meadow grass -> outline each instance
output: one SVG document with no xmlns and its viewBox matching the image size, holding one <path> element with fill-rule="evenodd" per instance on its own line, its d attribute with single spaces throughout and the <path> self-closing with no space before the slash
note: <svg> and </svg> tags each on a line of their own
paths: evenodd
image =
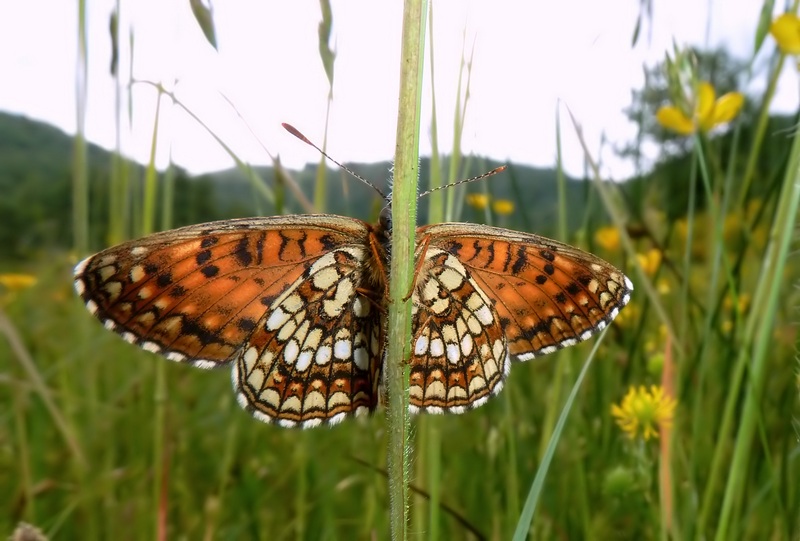
<svg viewBox="0 0 800 541">
<path fill-rule="evenodd" d="M 593 172 L 587 180 L 587 198 L 603 206 L 613 227 L 588 220 L 570 239 L 566 226 L 567 198 L 561 190 L 559 238 L 579 243 L 626 270 L 636 284 L 634 298 L 603 337 L 533 362 L 515 364 L 502 394 L 480 409 L 461 416 L 422 416 L 412 420 L 413 439 L 401 435 L 400 446 L 411 444 L 410 520 L 405 519 L 405 494 L 401 501 L 402 526 L 391 526 L 389 432 L 401 426 L 381 415 L 347 421 L 334 429 L 288 430 L 254 421 L 236 405 L 227 371 L 210 373 L 169 362 L 128 345 L 93 321 L 72 291 L 71 257 L 57 256 L 28 269 L 37 283 L 0 289 L 0 403 L 7 405 L 0 415 L 0 532 L 11 532 L 20 520 L 37 525 L 52 539 L 385 539 L 391 528 L 408 528 L 405 537 L 431 539 L 536 539 L 797 539 L 800 534 L 800 448 L 798 444 L 798 365 L 794 359 L 798 267 L 788 256 L 796 224 L 800 148 L 796 134 L 786 162 L 759 176 L 774 184 L 756 196 L 735 192 L 750 187 L 763 140 L 762 131 L 748 147 L 739 147 L 721 165 L 711 138 L 695 133 L 691 186 L 697 186 L 680 218 L 670 219 L 659 212 L 658 197 L 669 197 L 668 187 L 651 186 L 639 201 L 631 201 Z M 111 236 L 170 227 L 170 185 L 158 182 L 152 163 L 145 180 L 135 179 L 110 201 L 109 215 L 130 217 L 112 227 Z M 476 218 L 523 230 L 529 210 L 518 206 L 507 216 L 493 210 L 495 180 L 432 194 L 427 222 Z M 630 389 L 656 384 L 677 399 L 674 421 L 649 440 L 623 433 L 610 411 Z M 429 183 L 434 187 L 462 177 L 458 129 L 447 176 L 435 166 Z M 595 347 L 594 360 L 561 425 L 567 394 Z M 88 207 L 75 206 L 76 248 L 84 252 Z M 76 198 L 87 189 L 79 136 L 76 157 Z M 329 190 L 318 182 L 314 203 L 322 206 Z M 466 192 L 483 195 L 487 204 L 471 207 Z M 455 116 L 460 127 L 467 117 L 466 97 Z M 267 200 L 276 214 L 282 212 L 281 195 Z M 112 167 L 113 186 L 128 184 Z M 469 69 L 466 81 L 457 94 L 468 96 Z M 764 103 L 756 126 L 766 126 Z M 648 234 L 632 235 L 634 222 Z M 263 185 L 263 194 L 281 193 Z M 692 196 L 704 193 L 702 205 Z"/>
</svg>

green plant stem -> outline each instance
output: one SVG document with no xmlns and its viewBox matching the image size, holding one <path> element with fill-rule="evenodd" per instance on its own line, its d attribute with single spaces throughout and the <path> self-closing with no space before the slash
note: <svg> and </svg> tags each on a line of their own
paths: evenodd
<svg viewBox="0 0 800 541">
<path fill-rule="evenodd" d="M 404 7 L 400 69 L 401 67 L 392 216 L 393 226 L 389 275 L 388 342 L 384 369 L 388 391 L 388 460 L 390 499 L 390 525 L 392 539 L 398 541 L 407 539 L 408 509 L 408 490 L 410 454 L 410 423 L 408 409 L 409 368 L 411 323 L 411 303 L 407 295 L 412 283 L 414 267 L 415 228 L 416 224 L 420 105 L 425 23 L 428 3 L 424 0 L 406 0 Z"/>
<path fill-rule="evenodd" d="M 781 54 L 777 64 L 772 72 L 768 85 L 763 98 L 761 110 L 757 122 L 753 141 L 743 175 L 741 189 L 737 209 L 744 209 L 744 207 L 758 160 L 769 119 L 769 108 L 776 89 L 778 79 L 785 60 L 785 55 Z"/>
<path fill-rule="evenodd" d="M 73 210 L 73 242 L 75 251 L 82 256 L 88 252 L 88 181 L 87 148 L 85 136 L 85 120 L 86 116 L 88 76 L 87 22 L 86 1 L 79 1 L 78 38 L 79 47 L 76 70 L 76 134 L 74 138 L 73 159 L 73 190 L 72 194 Z"/>
</svg>

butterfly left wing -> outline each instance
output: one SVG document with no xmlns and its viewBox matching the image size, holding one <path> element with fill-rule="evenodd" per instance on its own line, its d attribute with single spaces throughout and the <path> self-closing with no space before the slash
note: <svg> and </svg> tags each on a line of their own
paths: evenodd
<svg viewBox="0 0 800 541">
<path fill-rule="evenodd" d="M 304 215 L 231 220 L 197 225 L 159 233 L 104 250 L 75 266 L 75 287 L 90 311 L 109 329 L 146 350 L 206 368 L 233 364 L 234 385 L 240 405 L 262 421 L 276 421 L 285 426 L 314 426 L 323 422 L 336 422 L 349 414 L 372 410 L 377 405 L 383 329 L 377 309 L 383 292 L 380 273 L 371 268 L 375 256 L 369 249 L 373 227 L 359 220 L 329 215 Z"/>
</svg>

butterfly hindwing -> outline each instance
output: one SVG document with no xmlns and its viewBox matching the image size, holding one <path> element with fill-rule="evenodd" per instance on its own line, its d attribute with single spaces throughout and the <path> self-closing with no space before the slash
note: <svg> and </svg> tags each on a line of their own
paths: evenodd
<svg viewBox="0 0 800 541">
<path fill-rule="evenodd" d="M 276 420 L 283 426 L 314 426 L 323 422 L 335 424 L 348 415 L 370 412 L 376 407 L 384 341 L 384 327 L 379 306 L 380 299 L 372 299 L 368 293 L 380 287 L 369 282 L 370 276 L 364 263 L 368 255 L 365 245 L 348 245 L 336 249 L 317 259 L 290 287 L 271 303 L 265 316 L 259 321 L 237 359 L 234 371 L 234 385 L 240 404 L 258 418 L 265 421 Z"/>
<path fill-rule="evenodd" d="M 435 413 L 450 412 L 459 413 L 485 403 L 489 396 L 500 391 L 509 369 L 508 347 L 497 315 L 488 296 L 475 282 L 457 256 L 439 249 L 429 247 L 425 253 L 417 256 L 425 258 L 420 266 L 413 295 L 412 344 L 410 394 L 410 404 L 413 409 Z"/>
</svg>

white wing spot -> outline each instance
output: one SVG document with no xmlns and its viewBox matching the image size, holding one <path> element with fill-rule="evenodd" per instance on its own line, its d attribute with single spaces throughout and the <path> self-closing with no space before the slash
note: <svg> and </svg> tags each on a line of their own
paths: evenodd
<svg viewBox="0 0 800 541">
<path fill-rule="evenodd" d="M 283 353 L 284 361 L 290 364 L 293 364 L 297 358 L 300 352 L 299 343 L 294 339 L 290 339 L 287 343 Z"/>
<path fill-rule="evenodd" d="M 334 345 L 334 357 L 341 360 L 346 360 L 350 359 L 351 355 L 351 340 L 337 340 Z"/>
<path fill-rule="evenodd" d="M 287 313 L 280 307 L 278 307 L 272 312 L 268 318 L 265 326 L 268 331 L 274 331 L 279 329 L 289 320 L 291 316 Z"/>
<path fill-rule="evenodd" d="M 623 276 L 626 288 L 630 290 L 634 290 L 634 286 L 630 279 L 626 276 Z"/>
<path fill-rule="evenodd" d="M 331 360 L 332 351 L 330 346 L 326 345 L 320 347 L 317 351 L 315 355 L 315 362 L 319 365 L 324 365 L 328 364 Z"/>
<path fill-rule="evenodd" d="M 299 311 L 304 305 L 302 297 L 295 293 L 286 298 L 281 304 L 287 311 L 293 314 Z"/>
<path fill-rule="evenodd" d="M 285 341 L 294 335 L 297 328 L 297 323 L 293 320 L 288 320 L 281 328 L 277 335 L 277 339 L 280 341 Z"/>
<path fill-rule="evenodd" d="M 333 252 L 329 252 L 323 256 L 318 259 L 310 268 L 310 273 L 315 274 L 324 269 L 332 266 L 336 264 L 335 256 Z"/>
<path fill-rule="evenodd" d="M 148 341 L 141 344 L 140 347 L 145 350 L 148 351 L 155 353 L 159 353 L 161 350 L 160 345 L 159 347 L 156 343 L 149 341 Z"/>
<path fill-rule="evenodd" d="M 316 349 L 318 348 L 323 335 L 322 329 L 318 328 L 314 328 L 306 335 L 305 340 L 303 344 L 303 349 Z"/>
<path fill-rule="evenodd" d="M 326 290 L 336 283 L 339 278 L 339 275 L 335 268 L 331 266 L 324 268 L 315 273 L 312 270 L 313 282 L 313 286 L 320 290 Z"/>
<path fill-rule="evenodd" d="M 355 363 L 357 367 L 363 370 L 368 370 L 368 365 L 369 357 L 367 351 L 364 347 L 359 347 L 355 349 L 353 357 Z"/>
<path fill-rule="evenodd" d="M 435 280 L 429 279 L 423 286 L 422 296 L 423 300 L 428 301 L 438 298 L 439 294 L 439 287 Z"/>
<path fill-rule="evenodd" d="M 129 272 L 129 277 L 132 283 L 136 283 L 143 279 L 146 275 L 144 268 L 140 265 L 135 265 L 137 266 L 133 266 Z"/>
<path fill-rule="evenodd" d="M 97 271 L 103 281 L 107 281 L 110 278 L 115 275 L 117 271 L 116 266 L 112 265 L 108 265 L 101 268 Z"/>
<path fill-rule="evenodd" d="M 428 339 L 426 335 L 422 335 L 418 337 L 415 346 L 414 354 L 419 356 L 424 355 L 428 349 Z"/>
<path fill-rule="evenodd" d="M 430 346 L 430 352 L 431 356 L 436 357 L 441 357 L 444 353 L 444 344 L 440 338 L 436 338 L 431 341 Z"/>
<path fill-rule="evenodd" d="M 474 312 L 476 316 L 483 325 L 488 326 L 492 324 L 494 320 L 491 311 L 488 306 L 484 304 L 481 308 Z"/>
<path fill-rule="evenodd" d="M 446 268 L 439 276 L 439 280 L 445 288 L 451 291 L 454 291 L 460 288 L 463 283 L 463 276 L 451 268 Z"/>
<path fill-rule="evenodd" d="M 218 366 L 214 361 L 210 361 L 206 359 L 196 359 L 192 362 L 192 366 L 199 368 L 203 370 L 209 370 Z"/>
<path fill-rule="evenodd" d="M 505 358 L 505 354 L 506 346 L 502 339 L 499 339 L 494 342 L 493 349 L 492 353 L 495 360 L 499 360 Z"/>
<path fill-rule="evenodd" d="M 364 416 L 368 414 L 369 413 L 369 409 L 365 406 L 360 406 L 356 408 L 354 415 L 356 417 Z"/>
<path fill-rule="evenodd" d="M 451 363 L 456 364 L 460 361 L 461 357 L 461 352 L 458 343 L 448 343 L 446 347 L 447 354 L 447 358 Z"/>
<path fill-rule="evenodd" d="M 460 343 L 462 354 L 465 357 L 469 356 L 472 352 L 474 344 L 471 334 L 465 334 L 462 338 Z"/>
<path fill-rule="evenodd" d="M 178 352 L 172 351 L 174 352 L 169 352 L 166 356 L 167 359 L 172 361 L 179 362 L 183 362 L 186 360 L 186 356 Z"/>
</svg>

